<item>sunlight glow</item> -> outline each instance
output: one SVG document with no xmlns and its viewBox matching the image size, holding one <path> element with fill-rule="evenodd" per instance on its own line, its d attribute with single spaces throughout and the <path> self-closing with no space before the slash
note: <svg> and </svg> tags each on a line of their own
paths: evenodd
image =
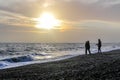
<svg viewBox="0 0 120 80">
<path fill-rule="evenodd" d="M 57 26 L 60 26 L 60 20 L 56 19 L 54 15 L 52 13 L 44 12 L 40 17 L 36 19 L 37 22 L 36 27 L 42 29 L 40 28 L 45 29 L 53 29 Z"/>
<path fill-rule="evenodd" d="M 42 5 L 44 6 L 42 7 L 46 8 L 50 5 L 47 3 L 46 3 Z"/>
</svg>

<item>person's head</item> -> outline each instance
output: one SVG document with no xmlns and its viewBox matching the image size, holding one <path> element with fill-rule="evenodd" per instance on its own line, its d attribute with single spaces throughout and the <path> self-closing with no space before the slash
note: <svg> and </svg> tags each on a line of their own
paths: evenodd
<svg viewBox="0 0 120 80">
<path fill-rule="evenodd" d="M 89 43 L 91 41 L 88 40 L 87 42 Z"/>
<path fill-rule="evenodd" d="M 89 40 L 85 41 L 88 42 L 88 41 Z"/>
</svg>

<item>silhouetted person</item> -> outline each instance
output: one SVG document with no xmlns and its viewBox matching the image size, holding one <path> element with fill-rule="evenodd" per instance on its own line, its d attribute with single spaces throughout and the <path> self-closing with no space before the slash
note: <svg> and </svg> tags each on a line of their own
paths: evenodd
<svg viewBox="0 0 120 80">
<path fill-rule="evenodd" d="M 101 53 L 101 49 L 102 43 L 100 39 L 98 39 L 98 45 L 97 43 L 98 49 L 98 53 Z"/>
<path fill-rule="evenodd" d="M 87 56 L 87 52 L 88 50 L 89 54 L 91 54 L 90 49 L 90 42 L 88 41 L 86 41 L 85 46 L 85 53 Z"/>
</svg>

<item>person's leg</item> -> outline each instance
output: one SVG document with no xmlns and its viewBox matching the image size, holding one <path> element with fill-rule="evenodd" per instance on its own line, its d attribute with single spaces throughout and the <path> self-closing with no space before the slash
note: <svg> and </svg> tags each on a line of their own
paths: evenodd
<svg viewBox="0 0 120 80">
<path fill-rule="evenodd" d="M 101 51 L 101 47 L 100 46 L 99 52 L 102 53 Z"/>
<path fill-rule="evenodd" d="M 89 54 L 91 54 L 90 48 L 89 50 L 88 48 Z"/>
<path fill-rule="evenodd" d="M 87 56 L 87 49 L 85 49 L 85 53 Z"/>
<path fill-rule="evenodd" d="M 98 47 L 98 53 L 100 53 L 100 47 Z"/>
</svg>

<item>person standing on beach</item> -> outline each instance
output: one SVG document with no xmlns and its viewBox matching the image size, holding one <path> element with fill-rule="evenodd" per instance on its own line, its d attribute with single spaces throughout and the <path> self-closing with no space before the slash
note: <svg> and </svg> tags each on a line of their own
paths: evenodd
<svg viewBox="0 0 120 80">
<path fill-rule="evenodd" d="M 90 42 L 88 41 L 86 41 L 85 46 L 85 53 L 87 56 L 87 52 L 88 50 L 89 54 L 91 54 L 90 47 Z"/>
<path fill-rule="evenodd" d="M 101 49 L 102 43 L 100 39 L 98 39 L 98 45 L 97 43 L 98 49 L 98 53 L 101 53 Z"/>
</svg>

